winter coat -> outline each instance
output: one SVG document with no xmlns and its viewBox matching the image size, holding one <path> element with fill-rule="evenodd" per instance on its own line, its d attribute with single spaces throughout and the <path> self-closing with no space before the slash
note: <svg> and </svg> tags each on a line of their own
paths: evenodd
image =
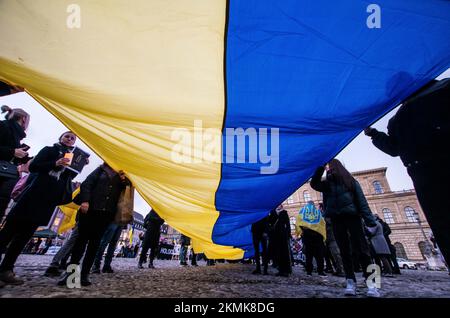
<svg viewBox="0 0 450 318">
<path fill-rule="evenodd" d="M 267 235 L 269 231 L 269 216 L 267 216 L 259 220 L 251 225 L 251 231 L 253 235 L 254 236 L 259 237 L 263 237 L 264 234 Z"/>
<path fill-rule="evenodd" d="M 15 149 L 20 147 L 20 142 L 26 135 L 21 126 L 17 122 L 10 120 L 0 121 L 0 160 L 9 161 L 13 160 L 14 165 L 18 165 L 22 161 L 14 157 Z M 19 175 L 17 172 L 17 177 L 13 178 L 8 178 L 0 177 L 0 202 L 8 202 L 10 198 L 12 190 L 19 179 Z M 0 203 L 0 209 L 3 209 L 4 207 L 2 203 Z M 3 211 L 0 211 L 0 218 L 1 218 Z"/>
<path fill-rule="evenodd" d="M 117 206 L 120 195 L 124 189 L 128 182 L 127 180 L 123 181 L 120 179 L 119 174 L 110 169 L 102 165 L 91 173 L 81 185 L 80 188 L 80 194 L 74 201 L 79 204 L 85 202 L 89 202 L 89 211 L 100 211 L 105 212 L 108 216 L 113 218 L 117 211 Z M 109 174 L 107 170 L 107 169 L 109 169 Z"/>
<path fill-rule="evenodd" d="M 361 216 L 368 226 L 375 226 L 375 219 L 369 207 L 360 185 L 356 180 L 353 180 L 354 184 L 354 191 L 348 190 L 345 185 L 334 180 L 328 178 L 324 180 L 321 178 L 324 171 L 324 167 L 319 167 L 312 177 L 310 185 L 315 190 L 323 193 L 324 217 L 330 218 L 331 220 L 336 217 L 350 215 Z"/>
<path fill-rule="evenodd" d="M 390 239 L 389 236 L 392 232 L 390 226 L 385 222 L 381 219 L 377 219 L 377 220 L 382 226 L 383 230 L 383 234 L 388 245 L 391 246 L 392 244 Z"/>
<path fill-rule="evenodd" d="M 180 238 L 180 242 L 181 246 L 189 246 L 191 243 L 191 239 L 188 237 L 182 234 Z"/>
<path fill-rule="evenodd" d="M 383 228 L 381 224 L 377 221 L 376 222 L 376 226 L 369 228 L 368 226 L 366 229 L 369 235 L 369 238 L 371 242 L 372 246 L 374 250 L 377 255 L 390 255 L 390 249 L 385 239 L 383 232 Z"/>
<path fill-rule="evenodd" d="M 273 226 L 274 230 L 273 237 L 274 251 L 275 255 L 274 256 L 277 263 L 279 267 L 279 271 L 283 273 L 292 273 L 291 262 L 290 241 L 291 233 L 290 222 L 288 214 L 286 210 L 279 211 L 278 217 Z"/>
<path fill-rule="evenodd" d="M 25 133 L 18 123 L 12 120 L 5 120 L 0 122 L 0 160 L 4 160 L 9 161 L 14 158 L 15 149 L 20 147 L 20 141 L 26 136 Z"/>
<path fill-rule="evenodd" d="M 373 129 L 369 134 L 372 138 L 373 144 L 382 151 L 392 156 L 399 156 L 410 174 L 418 167 L 440 165 L 444 162 L 448 161 L 449 155 L 442 147 L 450 142 L 450 79 L 446 79 L 435 83 L 430 87 L 419 94 L 411 98 L 404 103 L 397 112 L 394 117 L 389 120 L 388 127 L 388 134 Z"/>
<path fill-rule="evenodd" d="M 56 161 L 64 156 L 69 149 L 61 144 L 56 144 L 51 147 L 44 147 L 38 154 L 30 164 L 29 169 L 31 174 L 24 189 L 17 199 L 17 203 L 11 210 L 8 216 L 16 218 L 39 225 L 47 225 L 50 220 L 56 206 L 69 203 L 72 199 L 72 180 L 77 174 L 67 169 L 55 166 Z M 58 177 L 49 174 L 63 171 Z"/>
<path fill-rule="evenodd" d="M 157 214 L 155 210 L 151 210 L 146 216 L 144 220 L 144 225 L 147 230 L 144 239 L 150 248 L 154 248 L 158 246 L 161 230 L 161 226 L 164 222 L 164 220 Z"/>
</svg>

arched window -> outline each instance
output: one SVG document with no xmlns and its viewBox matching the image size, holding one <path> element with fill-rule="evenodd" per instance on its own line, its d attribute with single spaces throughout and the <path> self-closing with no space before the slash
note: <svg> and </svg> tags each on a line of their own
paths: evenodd
<svg viewBox="0 0 450 318">
<path fill-rule="evenodd" d="M 379 181 L 375 181 L 374 180 L 373 185 L 375 192 L 375 194 L 380 194 L 384 193 L 381 183 Z"/>
<path fill-rule="evenodd" d="M 308 190 L 305 190 L 303 193 L 303 197 L 305 202 L 311 201 L 312 199 L 310 194 Z"/>
<path fill-rule="evenodd" d="M 396 250 L 396 254 L 398 258 L 408 259 L 407 256 L 405 249 L 402 243 L 398 242 L 397 241 L 394 245 Z"/>
<path fill-rule="evenodd" d="M 405 214 L 408 221 L 409 222 L 417 222 L 416 213 L 414 209 L 412 207 L 408 206 L 404 208 Z"/>
<path fill-rule="evenodd" d="M 423 241 L 422 241 L 418 243 L 419 248 L 422 255 L 423 259 L 426 259 L 425 255 L 430 255 L 431 253 L 432 247 L 431 249 L 431 244 L 427 242 Z"/>
<path fill-rule="evenodd" d="M 386 223 L 390 224 L 395 223 L 395 221 L 392 213 L 390 209 L 386 208 L 384 208 L 382 209 L 383 217 Z"/>
<path fill-rule="evenodd" d="M 287 203 L 289 204 L 293 204 L 294 203 L 294 199 L 293 196 L 291 196 L 287 199 Z"/>
</svg>

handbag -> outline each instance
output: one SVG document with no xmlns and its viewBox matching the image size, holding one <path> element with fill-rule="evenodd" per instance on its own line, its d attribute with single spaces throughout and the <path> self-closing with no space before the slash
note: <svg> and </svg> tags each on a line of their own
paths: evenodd
<svg viewBox="0 0 450 318">
<path fill-rule="evenodd" d="M 26 186 L 29 178 L 30 174 L 28 174 L 26 175 L 21 177 L 17 183 L 15 185 L 11 193 L 11 199 L 15 201 L 16 201 L 20 194 L 22 193 Z"/>
<path fill-rule="evenodd" d="M 117 210 L 114 221 L 116 224 L 124 226 L 133 222 L 134 200 L 134 187 L 130 185 L 127 185 L 124 190 L 120 194 L 117 206 Z"/>
<path fill-rule="evenodd" d="M 18 170 L 16 165 L 8 161 L 4 160 L 0 160 L 0 177 L 7 178 L 18 178 L 19 176 Z"/>
</svg>

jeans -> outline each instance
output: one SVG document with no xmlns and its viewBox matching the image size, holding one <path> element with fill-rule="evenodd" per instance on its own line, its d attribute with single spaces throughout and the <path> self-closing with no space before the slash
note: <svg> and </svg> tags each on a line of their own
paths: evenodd
<svg viewBox="0 0 450 318">
<path fill-rule="evenodd" d="M 267 236 L 264 235 L 266 234 L 258 234 L 252 233 L 252 238 L 255 254 L 254 256 L 256 264 L 256 270 L 259 271 L 261 270 L 260 257 L 261 256 L 260 249 L 262 245 L 262 256 L 263 268 L 264 272 L 267 272 L 268 268 L 269 259 L 268 250 L 268 243 Z"/>
<path fill-rule="evenodd" d="M 368 275 L 366 271 L 368 266 L 372 263 L 368 243 L 365 236 L 362 224 L 362 219 L 358 216 L 342 216 L 338 217 L 334 217 L 332 221 L 335 238 L 339 248 L 343 263 L 344 271 L 347 279 L 352 279 L 356 281 L 353 256 L 358 260 L 362 267 L 363 274 L 366 279 Z"/>
<path fill-rule="evenodd" d="M 85 275 L 89 274 L 99 247 L 101 239 L 111 220 L 109 213 L 102 211 L 88 210 L 87 214 L 80 214 L 78 225 L 79 236 L 73 248 L 71 257 L 70 264 L 79 264 L 84 254 L 83 262 L 80 274 Z"/>
<path fill-rule="evenodd" d="M 106 268 L 110 267 L 113 259 L 116 246 L 122 232 L 123 227 L 115 223 L 108 224 L 108 226 L 102 237 L 95 259 L 94 264 L 94 268 L 100 268 L 104 252 L 108 245 L 108 249 L 105 258 L 104 267 Z"/>
<path fill-rule="evenodd" d="M 72 230 L 70 236 L 66 242 L 65 242 L 61 248 L 53 258 L 51 263 L 50 266 L 54 267 L 58 267 L 65 258 L 66 260 L 68 256 L 71 252 L 79 235 L 78 229 L 78 225 L 76 225 Z"/>
<path fill-rule="evenodd" d="M 180 262 L 181 264 L 186 263 L 187 259 L 187 255 L 188 247 L 187 245 L 182 245 L 180 249 Z"/>
<path fill-rule="evenodd" d="M 313 269 L 313 258 L 317 259 L 316 260 L 317 268 L 317 272 L 320 274 L 324 272 L 324 248 L 323 237 L 318 233 L 314 231 L 305 229 L 302 236 L 303 241 L 304 245 L 304 251 L 306 259 L 306 263 L 305 268 L 307 273 L 312 273 Z"/>
</svg>

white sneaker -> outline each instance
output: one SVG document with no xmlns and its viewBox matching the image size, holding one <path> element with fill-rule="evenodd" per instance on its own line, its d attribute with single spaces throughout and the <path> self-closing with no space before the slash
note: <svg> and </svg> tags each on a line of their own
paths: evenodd
<svg viewBox="0 0 450 318">
<path fill-rule="evenodd" d="M 368 287 L 367 296 L 368 297 L 375 298 L 379 298 L 380 296 L 380 294 L 376 287 Z"/>
<path fill-rule="evenodd" d="M 356 283 L 351 279 L 347 279 L 347 286 L 346 286 L 344 295 L 347 296 L 356 296 Z"/>
</svg>

